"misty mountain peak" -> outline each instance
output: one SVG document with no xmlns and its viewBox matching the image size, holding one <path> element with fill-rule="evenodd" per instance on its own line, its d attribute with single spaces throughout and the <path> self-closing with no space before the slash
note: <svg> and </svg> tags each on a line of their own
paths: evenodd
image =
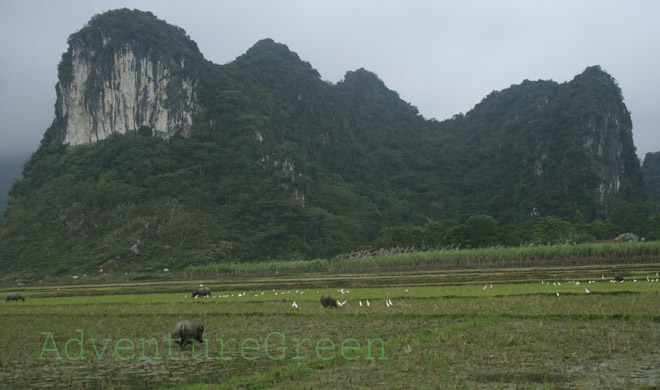
<svg viewBox="0 0 660 390">
<path fill-rule="evenodd" d="M 56 118 L 53 126 L 46 134 L 47 142 L 62 143 L 72 146 L 102 140 L 115 133 L 137 132 L 139 128 L 147 127 L 155 134 L 165 138 L 178 134 L 186 134 L 192 123 L 192 118 L 198 110 L 194 88 L 198 81 L 198 75 L 203 58 L 196 45 L 186 34 L 184 30 L 157 19 L 152 13 L 135 10 L 121 9 L 94 16 L 86 26 L 69 37 L 69 48 L 63 55 L 58 68 L 59 80 L 57 87 Z"/>
<path fill-rule="evenodd" d="M 284 44 L 276 42 L 270 38 L 260 40 L 256 43 L 242 55 L 237 58 L 233 65 L 244 68 L 250 68 L 265 73 L 269 73 L 274 77 L 278 75 L 291 74 L 295 74 L 299 77 L 310 77 L 313 79 L 320 79 L 320 74 L 313 68 L 311 64 L 301 59 L 298 54 L 290 50 L 288 46 Z M 263 73 L 261 77 L 267 77 Z"/>
<path fill-rule="evenodd" d="M 78 43 L 83 43 L 95 52 L 112 52 L 127 44 L 135 50 L 144 51 L 149 50 L 161 54 L 181 56 L 192 55 L 199 55 L 199 49 L 182 28 L 170 24 L 158 18 L 150 12 L 146 12 L 124 8 L 96 15 L 80 30 L 70 36 L 68 42 L 72 46 Z"/>
</svg>

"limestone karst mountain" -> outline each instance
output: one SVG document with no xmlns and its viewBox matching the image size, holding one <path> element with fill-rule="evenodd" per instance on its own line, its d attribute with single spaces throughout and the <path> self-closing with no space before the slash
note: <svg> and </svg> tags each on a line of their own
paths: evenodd
<svg viewBox="0 0 660 390">
<path fill-rule="evenodd" d="M 192 118 L 200 109 L 194 90 L 200 78 L 196 66 L 203 58 L 195 43 L 186 36 L 184 31 L 159 20 L 149 13 L 138 13 L 124 9 L 96 16 L 80 31 L 70 36 L 68 49 L 59 65 L 59 81 L 57 85 L 56 123 L 60 125 L 56 132 L 56 139 L 60 142 L 73 146 L 105 139 L 111 134 L 136 131 L 144 125 L 153 129 L 161 136 L 166 138 L 179 134 L 186 134 L 192 124 Z"/>
<path fill-rule="evenodd" d="M 645 189 L 632 138 L 632 122 L 616 81 L 598 66 L 589 67 L 569 82 L 527 81 L 490 94 L 468 112 L 440 122 L 423 118 L 412 104 L 403 101 L 376 75 L 363 69 L 347 72 L 343 80 L 335 84 L 324 82 L 316 70 L 285 45 L 264 38 L 230 64 L 218 65 L 205 60 L 194 42 L 181 30 L 146 12 L 121 9 L 98 15 L 69 39 L 69 48 L 60 62 L 55 121 L 45 132 L 40 148 L 25 165 L 23 179 L 14 185 L 0 232 L 2 272 L 14 274 L 61 274 L 70 270 L 179 269 L 190 264 L 330 256 L 370 245 L 381 227 L 424 223 L 429 218 L 451 227 L 476 214 L 491 215 L 502 225 L 521 225 L 542 216 L 572 217 L 578 212 L 585 220 L 606 219 L 611 212 L 613 199 L 629 202 L 644 201 Z"/>
</svg>

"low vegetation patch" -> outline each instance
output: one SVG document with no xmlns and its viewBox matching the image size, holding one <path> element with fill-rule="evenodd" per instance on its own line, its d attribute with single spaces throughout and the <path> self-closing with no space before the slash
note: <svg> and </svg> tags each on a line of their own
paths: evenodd
<svg viewBox="0 0 660 390">
<path fill-rule="evenodd" d="M 633 243 L 591 243 L 571 245 L 562 245 L 473 249 L 454 250 L 416 251 L 404 253 L 390 253 L 386 251 L 364 252 L 337 257 L 333 259 L 319 259 L 307 261 L 282 261 L 239 263 L 223 263 L 204 266 L 189 266 L 183 271 L 188 277 L 196 277 L 206 275 L 295 273 L 322 272 L 340 273 L 430 269 L 449 269 L 514 267 L 575 266 L 599 264 L 626 264 L 653 262 L 660 254 L 660 241 Z"/>
</svg>

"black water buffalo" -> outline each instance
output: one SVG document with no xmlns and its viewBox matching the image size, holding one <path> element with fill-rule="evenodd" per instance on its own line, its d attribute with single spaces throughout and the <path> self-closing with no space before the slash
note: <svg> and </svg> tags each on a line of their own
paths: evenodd
<svg viewBox="0 0 660 390">
<path fill-rule="evenodd" d="M 202 343 L 204 342 L 202 336 L 203 336 L 204 326 L 200 324 L 195 327 L 190 321 L 186 320 L 181 320 L 176 323 L 172 332 L 171 333 L 171 339 L 177 342 L 182 349 L 193 340 Z"/>
<path fill-rule="evenodd" d="M 331 297 L 328 293 L 324 293 L 326 294 L 323 294 L 320 300 L 324 308 L 326 308 L 329 306 L 336 308 L 337 306 L 337 301 Z"/>
<path fill-rule="evenodd" d="M 16 301 L 20 300 L 24 302 L 25 300 L 25 298 L 19 293 L 9 293 L 7 297 L 6 302 L 12 301 Z"/>
<path fill-rule="evenodd" d="M 206 287 L 199 287 L 194 291 L 193 296 L 193 298 L 196 298 L 198 296 L 205 296 L 209 297 L 211 293 L 211 292 L 210 288 Z"/>
<path fill-rule="evenodd" d="M 624 279 L 623 275 L 616 275 L 614 278 L 615 281 L 619 281 L 620 282 L 624 280 Z"/>
</svg>

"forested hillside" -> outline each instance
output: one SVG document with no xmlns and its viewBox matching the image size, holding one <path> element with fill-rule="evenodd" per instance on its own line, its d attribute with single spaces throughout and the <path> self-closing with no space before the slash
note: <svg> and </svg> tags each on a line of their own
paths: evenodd
<svg viewBox="0 0 660 390">
<path fill-rule="evenodd" d="M 175 135 L 143 124 L 92 143 L 71 146 L 66 143 L 68 117 L 58 112 L 40 147 L 25 166 L 24 178 L 12 188 L 10 207 L 0 225 L 1 265 L 4 273 L 34 277 L 78 271 L 152 270 L 225 262 L 326 257 L 358 249 L 395 245 L 450 246 L 515 245 L 535 239 L 531 227 L 540 222 L 581 227 L 551 240 L 602 240 L 624 229 L 635 228 L 640 235 L 652 235 L 655 227 L 632 137 L 632 122 L 616 81 L 598 66 L 589 67 L 569 82 L 529 81 L 489 94 L 470 111 L 441 122 L 424 119 L 413 105 L 403 101 L 373 73 L 363 69 L 348 72 L 337 85 L 322 81 L 318 72 L 285 45 L 264 38 L 230 64 L 218 65 L 204 60 L 183 30 L 172 30 L 148 12 L 118 10 L 99 15 L 69 40 L 110 52 L 88 61 L 107 61 L 111 54 L 138 50 L 149 58 L 160 52 L 160 61 L 189 61 L 173 70 L 193 79 L 196 109 L 190 129 Z M 70 50 L 60 64 L 60 84 L 73 80 Z M 476 226 L 488 226 L 489 240 L 478 240 L 468 234 Z M 166 29 L 145 35 L 129 33 L 143 28 L 146 19 L 150 29 Z M 411 231 L 428 239 L 402 240 Z M 97 107 L 89 97 L 85 107 Z"/>
<path fill-rule="evenodd" d="M 642 164 L 642 169 L 646 185 L 647 185 L 650 199 L 655 202 L 660 202 L 660 152 L 653 153 L 647 153 Z"/>
</svg>

